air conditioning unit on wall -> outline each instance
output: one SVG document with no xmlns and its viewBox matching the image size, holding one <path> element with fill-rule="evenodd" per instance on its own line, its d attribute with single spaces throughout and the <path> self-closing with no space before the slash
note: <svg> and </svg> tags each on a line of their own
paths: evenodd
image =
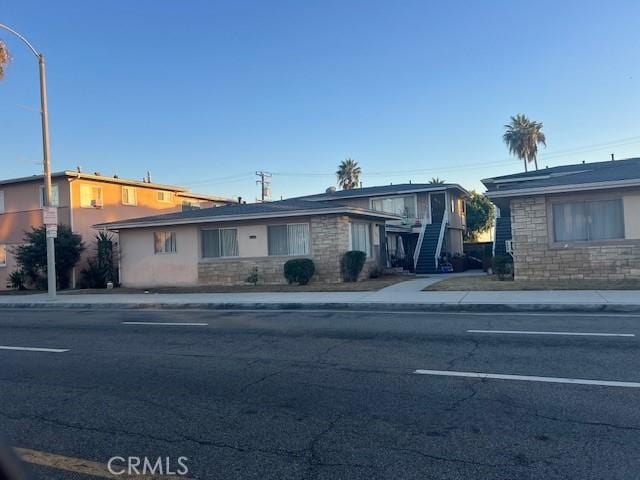
<svg viewBox="0 0 640 480">
<path fill-rule="evenodd" d="M 505 248 L 507 253 L 512 255 L 513 253 L 513 245 L 512 240 L 506 240 L 505 243 Z"/>
</svg>

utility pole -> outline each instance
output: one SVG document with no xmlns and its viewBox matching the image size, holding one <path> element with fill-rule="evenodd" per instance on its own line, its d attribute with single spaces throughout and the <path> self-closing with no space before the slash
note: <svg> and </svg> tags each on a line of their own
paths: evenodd
<svg viewBox="0 0 640 480">
<path fill-rule="evenodd" d="M 56 206 L 52 205 L 52 192 L 50 158 L 49 130 L 48 117 L 46 75 L 45 60 L 44 55 L 36 50 L 23 35 L 5 25 L 0 23 L 0 28 L 11 33 L 21 40 L 32 52 L 38 60 L 39 65 L 40 83 L 41 111 L 43 155 L 44 198 L 43 221 L 46 227 L 47 274 L 48 284 L 48 294 L 50 298 L 55 298 L 56 292 L 55 251 L 54 239 L 57 237 L 57 211 Z"/>
<path fill-rule="evenodd" d="M 271 194 L 271 182 L 272 174 L 268 172 L 264 171 L 257 171 L 256 174 L 260 179 L 256 181 L 256 185 L 260 185 L 261 189 L 261 197 L 260 201 L 263 203 L 270 200 Z"/>
</svg>

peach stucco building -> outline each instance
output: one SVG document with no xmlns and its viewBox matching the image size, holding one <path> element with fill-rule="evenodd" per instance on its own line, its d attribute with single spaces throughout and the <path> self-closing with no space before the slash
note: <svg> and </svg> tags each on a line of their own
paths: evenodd
<svg viewBox="0 0 640 480">
<path fill-rule="evenodd" d="M 230 199 L 191 192 L 186 188 L 143 181 L 137 181 L 73 171 L 63 171 L 52 174 L 53 202 L 58 208 L 59 223 L 69 225 L 74 232 L 81 235 L 87 247 L 84 258 L 94 253 L 94 237 L 97 232 L 92 226 L 96 224 L 192 209 L 213 207 L 233 203 Z M 43 175 L 24 177 L 0 181 L 0 289 L 7 288 L 9 274 L 17 268 L 11 250 L 22 243 L 25 231 L 42 225 L 43 185 Z M 83 262 L 79 263 L 72 275 L 72 282 L 78 281 Z"/>
</svg>

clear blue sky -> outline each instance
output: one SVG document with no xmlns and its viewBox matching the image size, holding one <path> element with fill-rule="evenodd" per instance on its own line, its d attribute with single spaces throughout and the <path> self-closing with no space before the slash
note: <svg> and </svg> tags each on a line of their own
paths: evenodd
<svg viewBox="0 0 640 480">
<path fill-rule="evenodd" d="M 611 151 L 619 158 L 640 155 L 640 3 L 636 1 L 409 1 L 200 1 L 180 0 L 40 1 L 3 2 L 0 21 L 19 30 L 47 55 L 54 170 L 74 168 L 141 179 L 149 169 L 154 181 L 183 184 L 197 191 L 253 199 L 259 194 L 252 173 L 259 169 L 273 171 L 273 198 L 318 192 L 335 183 L 335 166 L 347 156 L 361 163 L 364 185 L 426 181 L 434 175 L 470 188 L 480 188 L 479 178 L 521 171 L 521 163 L 509 158 L 500 136 L 509 116 L 521 112 L 544 123 L 549 146 L 540 157 L 541 166 L 607 159 Z M 15 58 L 0 86 L 0 157 L 2 178 L 39 173 L 41 153 L 38 107 L 37 64 L 26 49 L 3 33 Z"/>
</svg>

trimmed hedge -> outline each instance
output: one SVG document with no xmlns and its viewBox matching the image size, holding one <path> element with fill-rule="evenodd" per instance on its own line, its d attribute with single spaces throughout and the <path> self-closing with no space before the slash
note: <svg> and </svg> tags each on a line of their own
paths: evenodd
<svg viewBox="0 0 640 480">
<path fill-rule="evenodd" d="M 345 282 L 356 282 L 364 266 L 366 259 L 366 253 L 362 251 L 357 251 L 348 251 L 342 256 L 341 267 L 343 278 Z"/>
<path fill-rule="evenodd" d="M 315 273 L 315 265 L 311 259 L 304 258 L 302 259 L 292 259 L 287 261 L 284 265 L 284 275 L 289 284 L 296 283 L 300 285 L 307 285 Z"/>
</svg>

